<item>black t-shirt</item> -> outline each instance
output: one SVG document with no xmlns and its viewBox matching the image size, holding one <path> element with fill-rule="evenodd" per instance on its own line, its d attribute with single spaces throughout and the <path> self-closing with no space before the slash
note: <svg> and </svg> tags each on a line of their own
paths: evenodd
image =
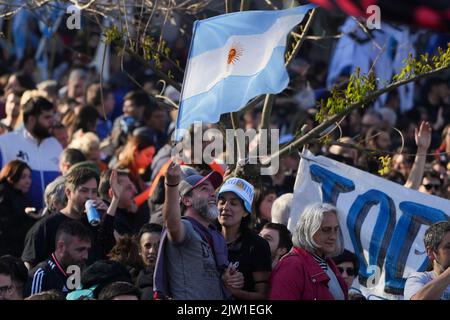
<svg viewBox="0 0 450 320">
<path fill-rule="evenodd" d="M 252 273 L 260 271 L 271 271 L 271 254 L 269 245 L 267 241 L 250 230 L 246 230 L 237 240 L 230 244 L 228 244 L 228 258 L 231 263 L 239 262 L 238 270 L 244 274 L 244 286 L 242 290 L 254 292 L 255 290 L 255 286 Z"/>
<path fill-rule="evenodd" d="M 151 267 L 147 267 L 140 271 L 136 281 L 136 285 L 140 291 L 141 295 L 140 299 L 143 300 L 153 300 L 153 281 L 154 269 Z"/>
<path fill-rule="evenodd" d="M 34 265 L 48 258 L 55 251 L 55 241 L 57 229 L 61 223 L 70 220 L 70 218 L 59 212 L 45 217 L 40 220 L 31 228 L 26 237 L 24 250 L 22 254 L 22 261 L 29 262 Z M 100 259 L 106 258 L 106 254 L 111 250 L 115 242 L 113 232 L 114 217 L 106 215 L 100 226 L 94 227 L 89 224 L 86 215 L 80 221 L 90 229 L 92 237 L 92 242 L 87 264 L 90 264 Z"/>
<path fill-rule="evenodd" d="M 140 206 L 137 212 L 133 213 L 128 211 L 124 209 L 118 208 L 115 215 L 114 228 L 120 235 L 128 234 L 129 235 L 133 235 L 138 234 L 141 228 L 144 224 L 149 222 L 150 216 L 147 203 Z"/>
</svg>

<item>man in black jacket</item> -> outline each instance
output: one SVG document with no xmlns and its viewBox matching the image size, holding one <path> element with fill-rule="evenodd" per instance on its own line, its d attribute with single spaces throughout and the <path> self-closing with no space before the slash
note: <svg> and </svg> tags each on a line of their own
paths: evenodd
<svg viewBox="0 0 450 320">
<path fill-rule="evenodd" d="M 29 278 L 25 287 L 25 296 L 28 296 L 49 290 L 54 289 L 64 294 L 76 289 L 77 283 L 75 278 L 73 282 L 67 281 L 73 272 L 75 277 L 81 278 L 81 270 L 85 267 L 88 257 L 88 253 L 91 248 L 91 234 L 88 228 L 80 222 L 76 220 L 70 220 L 62 223 L 59 227 L 56 236 L 55 250 L 47 260 L 40 263 L 29 273 Z"/>
</svg>

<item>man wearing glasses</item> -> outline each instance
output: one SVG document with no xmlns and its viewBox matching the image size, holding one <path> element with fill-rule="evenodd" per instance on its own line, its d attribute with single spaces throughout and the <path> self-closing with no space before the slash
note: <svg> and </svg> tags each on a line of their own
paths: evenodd
<svg viewBox="0 0 450 320">
<path fill-rule="evenodd" d="M 16 291 L 13 281 L 12 277 L 13 279 L 12 271 L 4 264 L 0 264 L 0 300 L 12 300 L 15 295 L 14 294 L 15 289 Z"/>
</svg>

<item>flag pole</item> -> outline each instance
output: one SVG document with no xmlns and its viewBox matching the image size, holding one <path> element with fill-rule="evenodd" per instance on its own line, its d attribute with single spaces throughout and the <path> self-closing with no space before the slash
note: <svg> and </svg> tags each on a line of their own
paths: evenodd
<svg viewBox="0 0 450 320">
<path fill-rule="evenodd" d="M 231 121 L 234 133 L 234 137 L 237 148 L 237 155 L 236 164 L 234 174 L 235 177 L 238 177 L 241 170 L 239 161 L 243 159 L 244 151 L 237 138 L 236 132 L 239 128 L 240 130 L 239 119 L 239 112 L 232 112 L 231 114 L 230 112 Z M 226 13 L 230 13 L 231 9 L 231 1 L 227 0 L 225 0 L 226 9 Z M 240 11 L 243 11 L 246 6 L 246 0 L 241 0 Z"/>
<path fill-rule="evenodd" d="M 179 126 L 183 109 L 182 107 L 184 94 L 185 84 L 185 80 L 187 76 L 188 72 L 189 62 L 189 58 L 188 58 L 183 76 L 183 80 L 180 92 L 179 104 L 176 123 L 175 129 L 172 141 L 171 142 L 173 148 L 174 145 L 182 139 L 178 139 L 177 134 L 177 130 L 179 130 Z M 197 21 L 195 21 L 194 24 L 191 43 L 190 44 L 188 57 L 189 57 L 193 46 L 193 41 L 195 37 L 195 33 L 197 28 Z"/>
</svg>

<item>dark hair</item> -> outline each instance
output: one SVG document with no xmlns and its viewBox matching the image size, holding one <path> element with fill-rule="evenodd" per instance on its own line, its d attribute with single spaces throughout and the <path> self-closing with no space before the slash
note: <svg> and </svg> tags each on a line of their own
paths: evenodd
<svg viewBox="0 0 450 320">
<path fill-rule="evenodd" d="M 4 264 L 0 264 L 0 274 L 7 275 L 11 277 L 11 282 L 13 277 L 12 271 L 8 265 Z"/>
<path fill-rule="evenodd" d="M 162 226 L 158 224 L 154 223 L 145 223 L 141 228 L 138 234 L 138 235 L 137 239 L 140 240 L 143 234 L 148 233 L 153 233 L 151 232 L 160 233 L 162 232 Z"/>
<path fill-rule="evenodd" d="M 10 271 L 10 275 L 12 279 L 16 284 L 17 290 L 23 290 L 23 287 L 26 282 L 28 278 L 28 271 L 26 267 L 21 259 L 10 255 L 5 255 L 0 258 L 0 265 L 6 266 Z"/>
<path fill-rule="evenodd" d="M 10 90 L 8 93 L 8 95 L 13 94 L 14 96 L 19 98 L 20 99 L 24 92 L 25 91 L 21 90 L 13 89 L 15 90 Z M 7 97 L 6 95 L 5 98 Z"/>
<path fill-rule="evenodd" d="M 54 108 L 53 104 L 50 101 L 43 97 L 39 96 L 35 97 L 32 97 L 22 106 L 23 118 L 24 123 L 27 123 L 30 116 L 38 117 L 43 111 L 52 111 Z"/>
<path fill-rule="evenodd" d="M 270 194 L 276 194 L 276 190 L 272 184 L 267 182 L 263 182 L 265 183 L 260 183 L 256 185 L 255 184 L 254 192 L 254 196 L 252 206 L 252 210 L 255 215 L 255 218 L 260 218 L 259 215 L 260 215 L 259 208 L 265 197 Z"/>
<path fill-rule="evenodd" d="M 117 156 L 121 155 L 120 159 L 117 164 L 117 168 L 124 169 L 130 169 L 135 160 L 134 154 L 135 150 L 140 151 L 144 149 L 155 145 L 156 140 L 152 130 L 148 128 L 143 129 L 139 128 L 134 130 L 133 135 L 129 136 L 127 141 L 124 147 Z"/>
<path fill-rule="evenodd" d="M 269 222 L 270 223 L 265 224 L 262 229 L 270 229 L 278 231 L 279 237 L 279 241 L 278 248 L 286 248 L 289 252 L 292 247 L 292 237 L 291 233 L 287 228 L 286 226 L 282 224 Z"/>
<path fill-rule="evenodd" d="M 436 171 L 432 170 L 428 170 L 424 172 L 422 180 L 422 182 L 424 178 L 430 179 L 428 180 L 435 179 L 440 180 L 440 176 L 439 175 Z"/>
<path fill-rule="evenodd" d="M 118 281 L 125 281 L 130 283 L 132 282 L 130 274 L 126 268 L 120 263 L 116 261 L 106 260 L 98 260 L 88 267 L 82 272 L 81 278 L 81 282 L 82 286 L 86 289 L 96 285 L 96 287 L 93 292 L 94 298 L 97 298 L 99 293 L 101 292 L 103 288 L 111 283 Z"/>
<path fill-rule="evenodd" d="M 99 175 L 94 170 L 84 167 L 79 167 L 69 171 L 66 175 L 66 179 L 65 182 L 66 186 L 70 185 L 74 187 L 74 189 L 78 188 L 81 185 L 87 182 L 92 179 L 96 179 L 97 185 L 99 182 Z"/>
<path fill-rule="evenodd" d="M 103 98 L 106 99 L 107 95 L 113 92 L 109 88 L 109 87 L 105 85 L 103 85 L 103 89 L 100 85 L 100 83 L 92 83 L 88 88 L 86 94 L 86 103 L 94 107 L 100 106 L 102 104 L 101 95 L 102 90 L 103 92 Z"/>
<path fill-rule="evenodd" d="M 33 80 L 31 76 L 22 71 L 21 71 L 11 74 L 11 76 L 16 76 L 17 81 L 22 88 L 26 90 L 31 90 L 36 88 L 35 82 Z"/>
<path fill-rule="evenodd" d="M 406 183 L 406 180 L 402 173 L 394 169 L 391 169 L 388 174 L 383 177 L 393 182 L 403 185 Z"/>
<path fill-rule="evenodd" d="M 123 99 L 125 101 L 130 99 L 137 108 L 149 106 L 152 104 L 150 99 L 148 95 L 145 91 L 141 90 L 134 90 L 136 91 L 131 91 L 126 94 Z"/>
<path fill-rule="evenodd" d="M 89 241 L 87 240 L 92 241 L 92 236 L 90 231 L 84 224 L 79 221 L 75 220 L 71 220 L 63 222 L 59 227 L 58 227 L 55 238 L 55 244 L 62 236 L 63 235 L 70 235 L 70 236 L 79 238 L 80 240 Z"/>
<path fill-rule="evenodd" d="M 99 114 L 98 112 L 94 107 L 90 106 L 84 106 L 75 117 L 74 123 L 72 125 L 70 131 L 70 138 L 72 138 L 73 134 L 80 129 L 84 132 L 84 133 L 89 132 L 89 126 L 95 124 L 98 118 L 99 118 Z"/>
<path fill-rule="evenodd" d="M 70 148 L 66 148 L 68 149 L 64 149 L 60 156 L 60 157 L 64 162 L 68 162 L 71 167 L 73 165 L 87 160 L 84 154 L 78 149 Z"/>
<path fill-rule="evenodd" d="M 143 117 L 146 119 L 151 118 L 154 112 L 159 111 L 166 111 L 166 108 L 158 104 L 152 99 L 150 99 L 151 103 L 151 105 L 145 109 Z"/>
<path fill-rule="evenodd" d="M 118 296 L 123 295 L 131 295 L 135 296 L 139 299 L 140 295 L 140 291 L 133 285 L 127 282 L 113 282 L 105 287 L 99 294 L 98 298 L 100 299 L 98 300 L 111 300 Z"/>
<path fill-rule="evenodd" d="M 434 224 L 429 227 L 426 231 L 424 236 L 424 240 L 425 248 L 430 248 L 434 251 L 438 251 L 437 250 L 442 240 L 447 232 L 450 232 L 450 221 L 442 221 Z"/>
<path fill-rule="evenodd" d="M 15 184 L 16 183 L 20 180 L 22 174 L 25 169 L 29 169 L 31 173 L 31 169 L 28 164 L 19 160 L 12 160 L 6 164 L 0 172 L 0 183 L 7 183 L 11 185 Z"/>
<path fill-rule="evenodd" d="M 336 265 L 340 264 L 344 262 L 349 262 L 353 263 L 355 271 L 355 275 L 357 275 L 359 271 L 359 264 L 357 256 L 353 253 L 345 249 L 344 249 L 343 253 L 337 256 L 332 258 Z"/>
<path fill-rule="evenodd" d="M 112 170 L 113 169 L 106 169 L 106 170 L 102 172 L 100 176 L 100 180 L 98 190 L 99 194 L 102 199 L 108 200 L 110 199 L 109 195 L 110 183 L 109 181 L 111 176 Z M 128 176 L 128 172 L 117 170 L 118 176 Z"/>
</svg>

